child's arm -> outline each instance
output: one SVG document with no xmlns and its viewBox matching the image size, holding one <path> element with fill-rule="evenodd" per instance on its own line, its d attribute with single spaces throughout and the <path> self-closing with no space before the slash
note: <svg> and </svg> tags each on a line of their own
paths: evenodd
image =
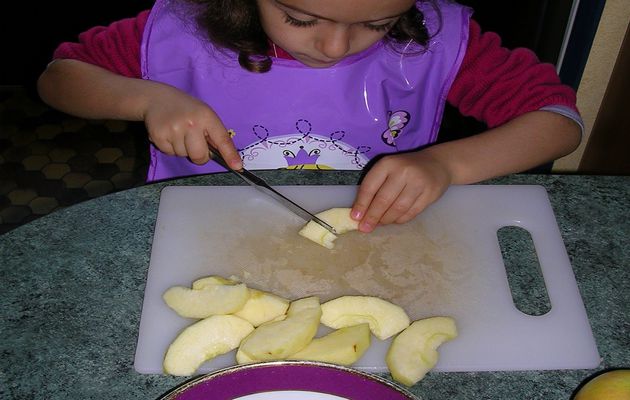
<svg viewBox="0 0 630 400">
<path fill-rule="evenodd" d="M 412 219 L 429 205 L 441 197 L 450 184 L 471 184 L 487 179 L 529 169 L 567 154 L 574 150 L 579 144 L 581 135 L 580 128 L 574 121 L 561 115 L 543 111 L 526 113 L 501 126 L 474 136 L 433 146 L 421 151 L 389 156 L 382 159 L 368 172 L 360 187 L 353 208 L 353 218 L 362 220 L 358 228 L 364 232 L 371 232 L 378 224 L 403 223 Z"/>
<path fill-rule="evenodd" d="M 162 151 L 169 155 L 187 156 L 195 163 L 202 164 L 208 161 L 208 144 L 215 146 L 232 168 L 238 169 L 242 168 L 242 162 L 224 126 L 214 111 L 204 103 L 171 86 L 151 81 L 121 76 L 98 66 L 75 60 L 56 60 L 49 65 L 38 80 L 38 90 L 41 97 L 47 104 L 64 112 L 84 118 L 103 119 L 116 119 L 145 122 L 151 141 Z"/>
</svg>

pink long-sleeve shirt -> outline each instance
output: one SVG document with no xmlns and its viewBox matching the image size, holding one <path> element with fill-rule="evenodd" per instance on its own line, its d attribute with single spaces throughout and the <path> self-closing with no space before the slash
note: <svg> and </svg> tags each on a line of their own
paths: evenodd
<svg viewBox="0 0 630 400">
<path fill-rule="evenodd" d="M 573 89 L 561 83 L 553 65 L 540 62 L 533 51 L 523 48 L 512 50 L 502 47 L 500 38 L 497 34 L 490 32 L 482 33 L 480 26 L 473 19 L 470 24 L 470 31 L 468 47 L 460 69 L 447 96 L 447 102 L 457 108 L 463 116 L 470 116 L 483 122 L 489 127 L 498 126 L 518 116 L 528 112 L 542 109 L 562 114 L 583 125 L 576 106 L 576 97 Z M 54 51 L 53 59 L 74 59 L 100 66 L 108 70 L 127 77 L 141 78 L 140 59 L 140 47 L 143 33 L 149 13 L 147 9 L 133 18 L 128 18 L 115 22 L 108 26 L 97 26 L 80 34 L 78 42 L 64 42 Z M 284 52 L 279 52 L 277 56 L 288 58 L 292 57 Z"/>
</svg>

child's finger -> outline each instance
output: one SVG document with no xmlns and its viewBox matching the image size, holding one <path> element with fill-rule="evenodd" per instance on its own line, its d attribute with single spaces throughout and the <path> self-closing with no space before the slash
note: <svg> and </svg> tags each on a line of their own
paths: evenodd
<svg viewBox="0 0 630 400">
<path fill-rule="evenodd" d="M 351 212 L 351 217 L 356 220 L 361 221 L 364 217 L 376 193 L 385 181 L 387 177 L 387 173 L 382 173 L 375 168 L 368 173 L 359 187 Z"/>
<path fill-rule="evenodd" d="M 187 150 L 184 141 L 179 139 L 176 139 L 172 141 L 172 146 L 176 155 L 180 157 L 184 157 L 188 156 Z"/>
<path fill-rule="evenodd" d="M 415 218 L 419 214 L 431 203 L 428 199 L 428 196 L 420 195 L 416 200 L 414 204 L 403 214 L 397 218 L 394 222 L 399 224 L 403 224 L 408 222 Z"/>
<path fill-rule="evenodd" d="M 209 136 L 211 144 L 216 150 L 218 150 L 222 157 L 232 169 L 239 170 L 243 168 L 242 160 L 231 139 L 225 130 L 223 135 L 215 135 L 219 137 L 215 137 Z"/>
<path fill-rule="evenodd" d="M 168 155 L 176 155 L 176 152 L 171 142 L 167 140 L 161 140 L 159 141 L 152 141 L 153 144 L 162 152 Z"/>
<path fill-rule="evenodd" d="M 407 214 L 416 203 L 421 194 L 420 187 L 416 185 L 411 185 L 407 184 L 383 215 L 380 220 L 380 224 L 389 224 L 395 222 L 404 215 Z"/>
<path fill-rule="evenodd" d="M 408 222 L 413 219 L 419 214 L 425 210 L 428 206 L 436 201 L 440 197 L 442 192 L 437 192 L 428 190 L 424 190 L 417 199 L 413 206 L 409 208 L 409 210 L 401 216 L 394 222 L 399 223 L 404 223 Z"/>
<path fill-rule="evenodd" d="M 190 133 L 185 136 L 184 140 L 187 154 L 191 161 L 196 164 L 201 165 L 207 163 L 209 159 L 208 146 L 205 137 L 202 133 Z"/>
<path fill-rule="evenodd" d="M 366 212 L 365 216 L 359 224 L 359 229 L 364 232 L 369 232 L 375 228 L 380 223 L 384 223 L 383 218 L 395 203 L 402 190 L 402 187 L 388 179 L 375 195 Z"/>
<path fill-rule="evenodd" d="M 159 134 L 153 131 L 154 130 L 149 130 L 149 141 L 162 152 L 169 155 L 175 155 L 175 151 L 171 142 L 164 134 Z"/>
<path fill-rule="evenodd" d="M 374 230 L 381 220 L 383 216 L 390 208 L 394 203 L 402 191 L 404 186 L 395 180 L 388 177 L 378 190 L 374 195 L 365 213 L 365 215 L 359 224 L 359 230 L 366 233 Z"/>
</svg>

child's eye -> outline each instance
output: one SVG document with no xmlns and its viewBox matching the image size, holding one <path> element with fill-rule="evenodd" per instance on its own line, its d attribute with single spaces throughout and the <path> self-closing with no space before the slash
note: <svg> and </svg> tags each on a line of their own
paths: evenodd
<svg viewBox="0 0 630 400">
<path fill-rule="evenodd" d="M 306 21 L 298 19 L 293 17 L 287 13 L 285 13 L 285 22 L 291 25 L 299 27 L 309 27 L 314 25 L 317 23 L 317 19 L 310 20 Z"/>
<path fill-rule="evenodd" d="M 367 23 L 363 25 L 370 30 L 381 32 L 389 30 L 392 26 L 393 26 L 394 22 L 387 22 L 389 23 L 381 24 L 371 24 Z"/>
</svg>

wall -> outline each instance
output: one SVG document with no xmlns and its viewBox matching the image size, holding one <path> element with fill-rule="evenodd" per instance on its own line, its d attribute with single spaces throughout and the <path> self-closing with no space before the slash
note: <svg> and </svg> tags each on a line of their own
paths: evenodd
<svg viewBox="0 0 630 400">
<path fill-rule="evenodd" d="M 607 0 L 603 12 L 597 32 L 577 91 L 578 105 L 585 123 L 585 135 L 579 148 L 571 154 L 556 161 L 553 165 L 553 172 L 590 172 L 580 169 L 580 165 L 592 133 L 613 73 L 614 68 L 618 59 L 625 34 L 629 26 L 630 16 L 629 0 Z M 624 108 L 622 104 L 617 104 L 619 114 L 628 113 L 627 102 Z"/>
<path fill-rule="evenodd" d="M 594 125 L 579 166 L 578 171 L 585 173 L 610 174 L 617 174 L 630 175 L 630 111 L 630 71 L 630 27 L 626 35 Z"/>
</svg>

